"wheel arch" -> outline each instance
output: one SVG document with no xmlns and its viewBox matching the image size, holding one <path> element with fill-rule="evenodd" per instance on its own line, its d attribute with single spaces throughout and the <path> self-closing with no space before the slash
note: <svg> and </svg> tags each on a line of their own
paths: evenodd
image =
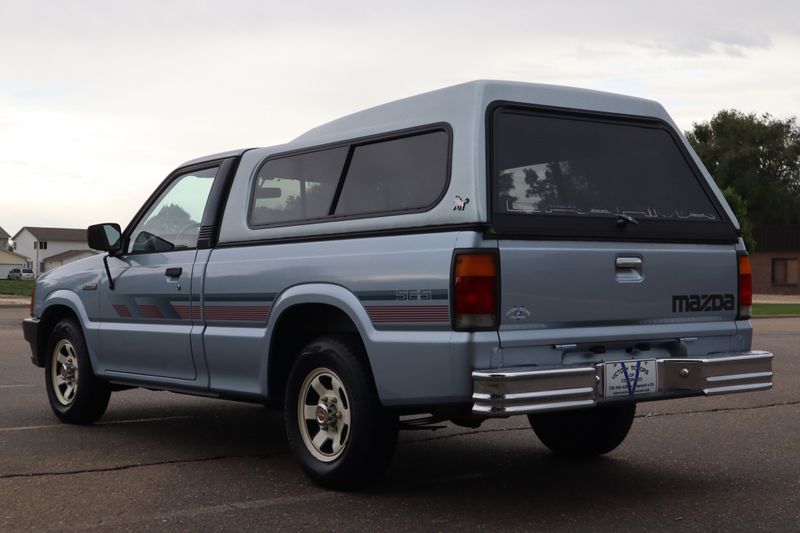
<svg viewBox="0 0 800 533">
<path fill-rule="evenodd" d="M 45 299 L 40 317 L 40 323 L 37 334 L 37 360 L 38 366 L 43 366 L 46 359 L 49 337 L 55 325 L 63 319 L 69 319 L 75 322 L 83 334 L 92 365 L 96 368 L 93 346 L 94 330 L 86 327 L 89 321 L 86 311 L 81 301 L 73 291 L 59 290 L 48 295 Z"/>
<path fill-rule="evenodd" d="M 375 377 L 370 360 L 370 337 L 374 331 L 365 310 L 356 296 L 344 287 L 330 284 L 308 284 L 291 287 L 277 298 L 270 313 L 270 322 L 265 381 L 270 402 L 282 403 L 290 368 L 304 345 L 321 336 L 332 334 L 342 334 L 351 335 L 358 339 L 362 346 L 366 364 L 374 381 Z"/>
</svg>

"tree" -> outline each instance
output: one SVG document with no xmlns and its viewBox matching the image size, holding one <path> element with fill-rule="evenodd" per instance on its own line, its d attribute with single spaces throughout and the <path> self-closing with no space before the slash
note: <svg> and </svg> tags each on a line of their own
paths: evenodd
<svg viewBox="0 0 800 533">
<path fill-rule="evenodd" d="M 748 215 L 748 206 L 746 201 L 737 193 L 733 187 L 726 187 L 721 191 L 734 213 L 740 224 L 742 231 L 742 237 L 748 250 L 751 252 L 755 250 L 757 243 L 754 238 L 753 233 L 753 227 Z"/>
<path fill-rule="evenodd" d="M 721 110 L 708 122 L 694 124 L 692 131 L 686 133 L 687 138 L 732 205 L 742 225 L 800 224 L 800 126 L 795 118 L 780 120 L 768 115 L 746 114 L 736 110 Z"/>
<path fill-rule="evenodd" d="M 190 214 L 177 204 L 167 204 L 162 207 L 157 214 L 148 220 L 145 224 L 143 229 L 162 237 L 173 236 L 177 235 L 186 227 L 197 223 L 191 218 Z"/>
<path fill-rule="evenodd" d="M 495 192 L 498 204 L 503 211 L 511 210 L 511 206 L 517 201 L 517 198 L 511 194 L 514 189 L 513 172 L 501 172 L 495 182 Z"/>
</svg>

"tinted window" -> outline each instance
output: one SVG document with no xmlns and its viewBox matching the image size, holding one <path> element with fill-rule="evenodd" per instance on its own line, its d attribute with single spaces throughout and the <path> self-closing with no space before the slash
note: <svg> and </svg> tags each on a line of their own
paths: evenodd
<svg viewBox="0 0 800 533">
<path fill-rule="evenodd" d="M 446 184 L 448 161 L 448 135 L 443 130 L 419 135 L 356 146 L 335 212 L 336 215 L 347 215 L 420 209 L 432 205 L 440 196 Z"/>
<path fill-rule="evenodd" d="M 541 115 L 505 110 L 495 115 L 494 169 L 494 212 L 531 216 L 568 215 L 578 217 L 629 215 L 639 221 L 647 220 L 708 222 L 718 221 L 720 216 L 669 132 L 660 127 Z"/>
<path fill-rule="evenodd" d="M 321 150 L 268 160 L 258 173 L 251 210 L 250 223 L 254 225 L 264 225 L 320 219 L 330 216 L 346 216 L 375 213 L 387 213 L 423 209 L 432 205 L 441 195 L 447 182 L 449 158 L 449 136 L 444 130 L 417 135 Z"/>
<path fill-rule="evenodd" d="M 332 202 L 348 151 L 347 146 L 333 149 L 325 150 L 270 160 L 261 168 L 257 177 L 251 213 L 251 224 L 262 225 L 325 217 L 329 214 Z"/>
</svg>

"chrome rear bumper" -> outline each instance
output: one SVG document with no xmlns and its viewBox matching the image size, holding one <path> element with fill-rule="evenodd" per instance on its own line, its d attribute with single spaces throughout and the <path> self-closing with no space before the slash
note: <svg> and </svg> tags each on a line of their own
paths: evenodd
<svg viewBox="0 0 800 533">
<path fill-rule="evenodd" d="M 602 363 L 597 365 L 540 369 L 536 367 L 492 370 L 473 372 L 473 414 L 492 417 L 589 407 L 603 401 L 604 367 Z M 773 354 L 765 351 L 754 351 L 706 358 L 673 358 L 657 359 L 658 377 L 658 392 L 631 396 L 635 400 L 658 399 L 668 397 L 723 394 L 767 390 L 772 387 L 772 362 Z"/>
</svg>

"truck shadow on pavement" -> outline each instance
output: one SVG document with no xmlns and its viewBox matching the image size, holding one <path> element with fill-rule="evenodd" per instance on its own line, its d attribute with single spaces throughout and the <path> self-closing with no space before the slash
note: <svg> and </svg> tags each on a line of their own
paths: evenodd
<svg viewBox="0 0 800 533">
<path fill-rule="evenodd" d="M 384 479 L 371 488 L 354 494 L 358 498 L 377 498 L 418 495 L 435 500 L 443 497 L 452 506 L 454 494 L 471 495 L 493 505 L 528 505 L 532 498 L 546 504 L 580 496 L 585 504 L 598 505 L 604 502 L 618 505 L 620 498 L 659 499 L 672 492 L 702 494 L 721 481 L 680 466 L 665 466 L 662 461 L 642 461 L 642 451 L 627 443 L 607 456 L 591 460 L 569 460 L 550 453 L 536 438 L 523 417 L 489 425 L 489 429 L 468 430 L 451 426 L 437 432 L 421 431 L 402 432 L 394 458 Z M 203 400 L 193 404 L 176 407 L 130 405 L 118 407 L 91 432 L 98 446 L 105 442 L 117 449 L 134 448 L 142 451 L 144 462 L 157 459 L 188 461 L 239 458 L 260 466 L 264 460 L 281 462 L 281 470 L 292 470 L 293 462 L 286 440 L 282 411 L 257 405 Z M 295 470 L 297 484 L 309 484 L 298 466 Z"/>
</svg>

